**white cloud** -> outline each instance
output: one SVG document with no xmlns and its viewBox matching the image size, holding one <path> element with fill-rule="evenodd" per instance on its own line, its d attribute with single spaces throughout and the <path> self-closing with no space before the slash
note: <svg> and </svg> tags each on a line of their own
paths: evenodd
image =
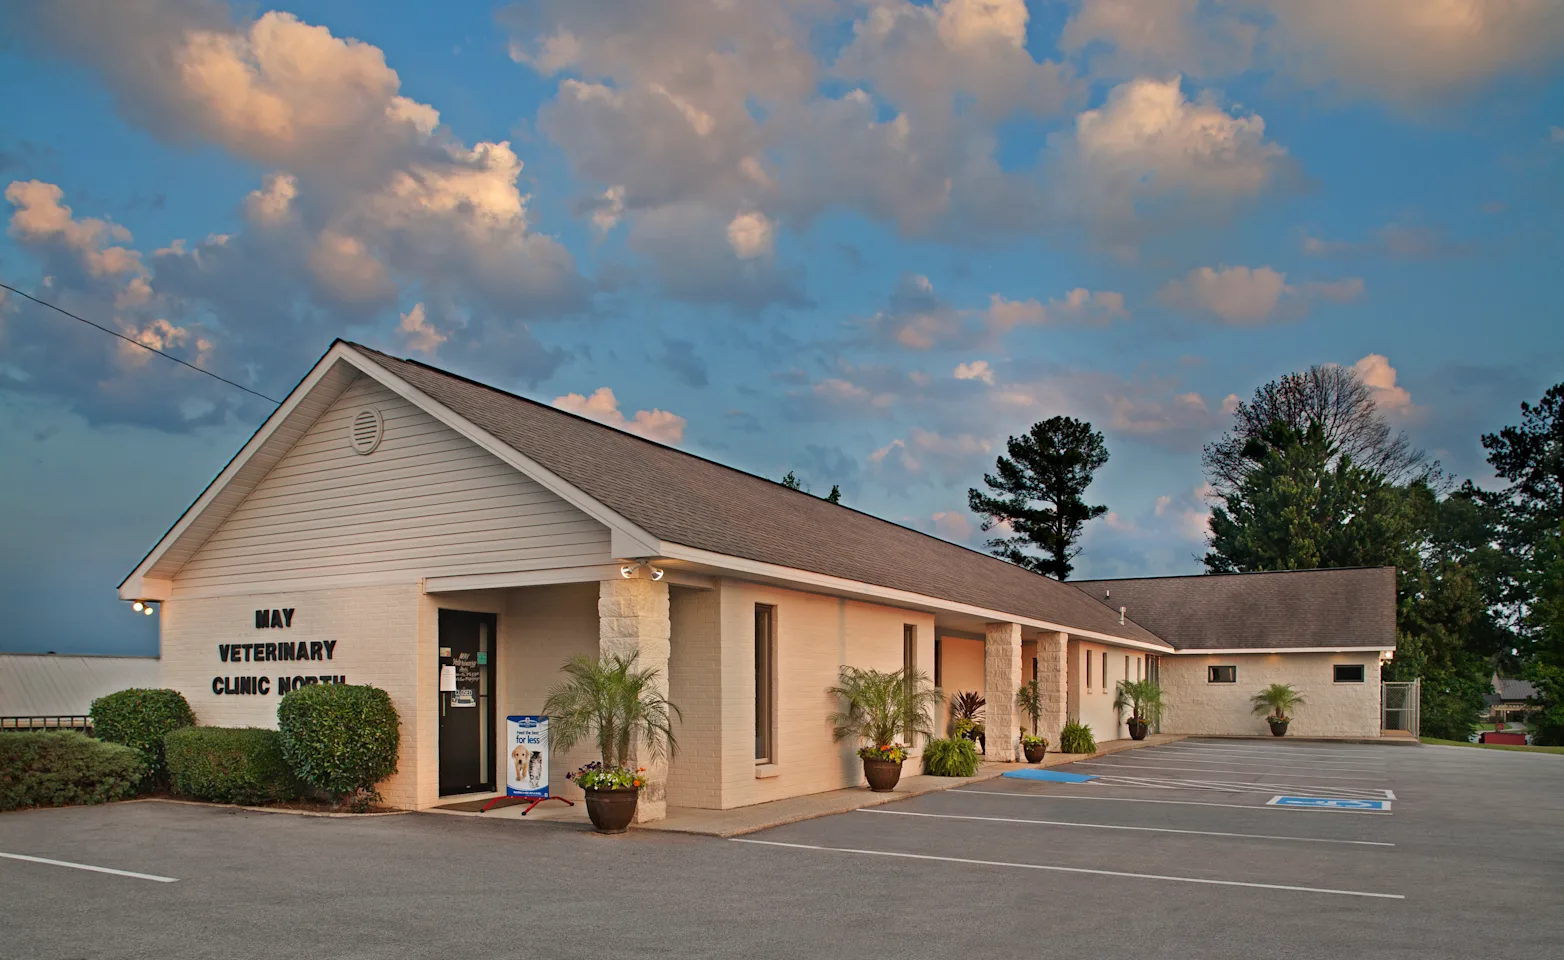
<svg viewBox="0 0 1564 960">
<path fill-rule="evenodd" d="M 938 511 L 932 514 L 931 518 L 936 535 L 949 541 L 964 545 L 968 544 L 972 539 L 975 528 L 967 513 L 956 511 Z"/>
<path fill-rule="evenodd" d="M 1211 316 L 1230 325 L 1249 326 L 1262 324 L 1274 318 L 1292 319 L 1300 315 L 1310 301 L 1327 300 L 1338 303 L 1352 302 L 1362 297 L 1366 286 L 1361 278 L 1345 278 L 1333 281 L 1309 281 L 1297 286 L 1287 283 L 1287 275 L 1268 267 L 1225 266 L 1201 267 L 1190 271 L 1185 277 L 1168 281 L 1159 292 L 1160 299 L 1170 306 L 1198 316 Z"/>
<path fill-rule="evenodd" d="M 1131 243 L 1150 225 L 1220 217 L 1235 203 L 1252 198 L 1278 185 L 1289 172 L 1290 162 L 1286 150 L 1266 137 L 1266 123 L 1258 114 L 1231 114 L 1209 98 L 1186 99 L 1179 76 L 1164 80 L 1141 77 L 1112 88 L 1104 105 L 1078 114 L 1072 131 L 1050 137 L 1050 157 L 1056 171 L 1055 203 L 1102 240 L 1115 244 Z"/>
<path fill-rule="evenodd" d="M 400 315 L 398 331 L 406 348 L 433 359 L 440 345 L 448 340 L 448 335 L 435 327 L 427 318 L 424 303 L 418 302 L 408 312 Z"/>
<path fill-rule="evenodd" d="M 1175 72 L 1199 76 L 1219 75 L 1242 69 L 1251 61 L 1258 31 L 1256 26 L 1230 16 L 1213 15 L 1209 10 L 1202 11 L 1200 0 L 1158 0 L 1148 3 L 1137 0 L 1084 0 L 1064 26 L 1059 43 L 1062 50 L 1079 54 L 1092 48 L 1091 65 L 1094 74 L 1110 76 Z"/>
<path fill-rule="evenodd" d="M 1352 368 L 1371 390 L 1377 405 L 1391 414 L 1404 416 L 1413 412 L 1415 408 L 1409 392 L 1397 384 L 1398 375 L 1396 369 L 1391 366 L 1386 356 L 1372 353 L 1357 361 Z"/>
<path fill-rule="evenodd" d="M 906 439 L 898 438 L 871 452 L 867 458 L 868 474 L 888 489 L 903 492 L 915 485 L 935 485 L 950 486 L 969 483 L 979 476 L 992 449 L 989 441 L 968 433 L 946 435 L 914 426 Z"/>
<path fill-rule="evenodd" d="M 991 295 L 986 319 L 992 331 L 1001 334 L 1020 326 L 1065 325 L 1070 324 L 1104 326 L 1116 319 L 1123 319 L 1130 316 L 1124 307 L 1125 300 L 1122 294 L 1110 291 L 1090 291 L 1084 288 L 1076 288 L 1067 292 L 1064 297 L 1051 299 L 1045 304 L 1033 299 L 1021 301 L 1008 300 L 998 293 Z"/>
<path fill-rule="evenodd" d="M 1551 126 L 1549 133 L 1551 142 L 1556 143 L 1564 143 L 1564 127 L 1556 126 Z"/>
<path fill-rule="evenodd" d="M 75 219 L 71 208 L 63 203 L 64 191 L 57 185 L 36 180 L 11 182 L 3 194 L 14 208 L 10 221 L 9 233 L 22 243 L 32 245 L 57 245 L 72 254 L 91 277 L 102 278 L 143 273 L 140 253 L 118 244 L 132 240 L 129 230 L 120 225 L 94 218 Z"/>
<path fill-rule="evenodd" d="M 1368 3 L 1351 0 L 1264 0 L 1263 5 L 1275 20 L 1265 37 L 1275 56 L 1293 76 L 1303 82 L 1339 90 L 1343 94 L 1372 96 L 1403 107 L 1434 111 L 1453 98 L 1473 92 L 1503 75 L 1538 70 L 1559 59 L 1564 47 L 1564 5 L 1552 0 L 1382 0 Z"/>
<path fill-rule="evenodd" d="M 248 194 L 244 206 L 246 215 L 250 220 L 269 226 L 279 225 L 293 215 L 293 204 L 298 194 L 298 181 L 294 175 L 284 172 L 273 172 L 264 178 L 262 187 Z"/>
<path fill-rule="evenodd" d="M 953 372 L 954 377 L 959 380 L 978 380 L 991 386 L 995 383 L 995 376 L 987 361 L 978 360 L 970 362 L 964 362 L 957 365 Z"/>
<path fill-rule="evenodd" d="M 1160 297 L 1172 306 L 1189 311 L 1210 314 L 1227 323 L 1237 325 L 1254 325 L 1270 319 L 1277 309 L 1282 296 L 1292 290 L 1286 283 L 1286 275 L 1267 267 L 1224 266 L 1219 268 L 1199 267 L 1180 280 L 1171 280 L 1161 290 Z"/>
<path fill-rule="evenodd" d="M 755 211 L 738 213 L 729 223 L 727 229 L 727 239 L 736 256 L 745 261 L 768 255 L 773 251 L 773 224 L 765 214 Z"/>
<path fill-rule="evenodd" d="M 618 402 L 611 388 L 605 386 L 598 389 L 589 396 L 573 393 L 556 397 L 552 403 L 556 407 L 665 444 L 675 445 L 682 441 L 687 421 L 683 417 L 657 408 L 636 411 L 632 418 L 626 418 L 620 410 Z"/>
</svg>

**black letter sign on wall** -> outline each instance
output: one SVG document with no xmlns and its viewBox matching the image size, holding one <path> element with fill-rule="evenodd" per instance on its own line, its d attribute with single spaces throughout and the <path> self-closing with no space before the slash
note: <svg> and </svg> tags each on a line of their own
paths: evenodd
<svg viewBox="0 0 1564 960">
<path fill-rule="evenodd" d="M 285 661 L 332 661 L 338 640 L 312 640 L 257 643 L 221 643 L 217 645 L 220 660 L 227 663 Z M 268 695 L 273 689 L 271 677 L 245 676 L 213 677 L 212 692 L 216 695 Z M 280 676 L 276 678 L 275 692 L 280 695 L 310 684 L 346 684 L 346 675 L 296 676 Z M 257 609 L 254 614 L 256 629 L 290 629 L 296 608 Z"/>
</svg>

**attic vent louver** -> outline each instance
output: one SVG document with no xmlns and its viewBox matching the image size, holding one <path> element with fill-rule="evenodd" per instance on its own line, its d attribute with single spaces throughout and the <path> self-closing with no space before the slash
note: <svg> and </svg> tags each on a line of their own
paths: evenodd
<svg viewBox="0 0 1564 960">
<path fill-rule="evenodd" d="M 367 455 L 373 452 L 382 440 L 384 427 L 382 415 L 376 408 L 364 408 L 355 415 L 350 430 L 350 442 L 354 451 L 361 455 Z"/>
</svg>

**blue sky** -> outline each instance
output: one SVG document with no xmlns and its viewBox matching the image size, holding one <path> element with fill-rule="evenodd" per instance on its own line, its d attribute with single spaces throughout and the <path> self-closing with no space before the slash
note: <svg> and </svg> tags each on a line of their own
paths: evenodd
<svg viewBox="0 0 1564 960">
<path fill-rule="evenodd" d="M 1090 577 L 1197 571 L 1207 509 L 1198 451 L 1225 426 L 1225 404 L 1277 376 L 1321 362 L 1357 367 L 1392 420 L 1460 477 L 1487 478 L 1478 439 L 1559 378 L 1563 354 L 1556 283 L 1564 193 L 1564 8 L 1551 0 L 1340 0 L 949 0 L 934 4 L 764 0 L 541 0 L 510 5 L 299 2 L 279 8 L 201 0 L 12 3 L 0 17 L 0 76 L 8 117 L 0 136 L 0 279 L 278 398 L 337 335 L 432 362 L 776 479 L 793 469 L 819 494 L 839 482 L 850 505 L 969 545 L 981 542 L 964 497 L 1011 435 L 1057 412 L 1087 418 L 1105 432 L 1112 457 L 1090 493 L 1113 512 L 1090 527 L 1077 569 Z M 9 613 L 0 649 L 153 653 L 156 624 L 119 604 L 113 587 L 267 415 L 268 405 L 10 296 L 0 302 L 1 596 Z"/>
</svg>

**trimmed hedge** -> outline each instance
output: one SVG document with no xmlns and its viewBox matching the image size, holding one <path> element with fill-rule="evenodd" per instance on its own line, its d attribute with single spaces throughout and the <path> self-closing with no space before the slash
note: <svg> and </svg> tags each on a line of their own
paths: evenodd
<svg viewBox="0 0 1564 960">
<path fill-rule="evenodd" d="M 386 691 L 367 685 L 321 684 L 306 686 L 284 695 L 277 709 L 282 752 L 292 770 L 302 780 L 359 810 L 380 798 L 375 786 L 396 772 L 399 746 L 399 717 Z"/>
<path fill-rule="evenodd" d="M 137 751 L 147 768 L 148 774 L 156 783 L 166 782 L 166 766 L 164 760 L 164 738 L 170 731 L 196 724 L 194 714 L 184 696 L 175 690 L 130 688 L 95 699 L 90 706 L 94 735 L 100 740 L 125 745 Z"/>
<path fill-rule="evenodd" d="M 977 749 L 973 741 L 962 736 L 950 739 L 936 739 L 926 742 L 923 755 L 925 771 L 930 775 L 949 777 L 968 777 L 976 775 L 979 764 Z"/>
<path fill-rule="evenodd" d="M 257 804 L 298 798 L 302 787 L 283 757 L 279 731 L 259 728 L 189 727 L 171 731 L 165 739 L 166 759 L 173 791 L 189 797 L 223 803 Z"/>
<path fill-rule="evenodd" d="M 102 742 L 75 731 L 0 733 L 0 811 L 32 806 L 57 806 L 98 803 L 129 798 L 138 793 L 147 771 L 137 752 L 129 747 Z"/>
</svg>

